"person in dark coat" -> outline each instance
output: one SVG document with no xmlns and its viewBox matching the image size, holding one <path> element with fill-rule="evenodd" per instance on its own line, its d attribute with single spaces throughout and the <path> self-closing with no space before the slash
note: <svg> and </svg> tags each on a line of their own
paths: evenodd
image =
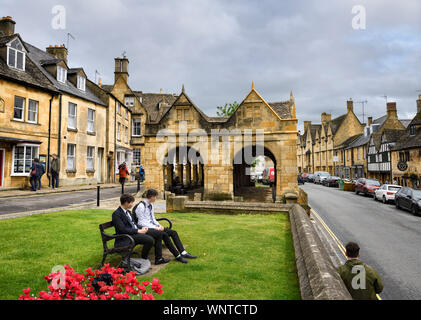
<svg viewBox="0 0 421 320">
<path fill-rule="evenodd" d="M 58 158 L 56 154 L 52 154 L 52 159 L 50 167 L 51 180 L 51 184 L 53 189 L 59 187 L 59 181 L 60 163 L 60 159 Z"/>
<path fill-rule="evenodd" d="M 154 238 L 146 234 L 148 231 L 148 227 L 138 228 L 132 219 L 130 210 L 133 206 L 135 200 L 133 196 L 127 194 L 123 194 L 120 198 L 121 206 L 115 210 L 112 216 L 112 221 L 115 228 L 116 234 L 126 234 L 131 236 L 135 242 L 134 247 L 138 244 L 143 244 L 142 252 L 141 255 L 142 259 L 148 259 L 148 255 L 150 250 L 155 243 Z M 126 237 L 122 237 L 115 240 L 115 247 L 121 247 L 130 245 L 130 240 Z M 124 268 L 129 268 L 130 264 L 129 262 L 130 254 L 128 253 L 123 257 L 122 264 Z"/>
<path fill-rule="evenodd" d="M 32 165 L 30 169 L 30 178 L 31 190 L 33 191 L 40 190 L 41 188 L 41 180 L 42 176 L 45 172 L 44 166 L 40 163 L 38 158 L 34 158 L 33 164 Z"/>
</svg>

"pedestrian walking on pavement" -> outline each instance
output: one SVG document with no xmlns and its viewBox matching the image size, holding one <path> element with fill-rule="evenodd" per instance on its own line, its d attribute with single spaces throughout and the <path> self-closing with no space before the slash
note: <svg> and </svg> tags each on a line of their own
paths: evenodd
<svg viewBox="0 0 421 320">
<path fill-rule="evenodd" d="M 52 154 L 52 159 L 50 167 L 51 180 L 51 184 L 53 189 L 59 187 L 59 179 L 60 165 L 60 161 L 56 154 Z"/>
<path fill-rule="evenodd" d="M 30 169 L 30 178 L 31 190 L 33 191 L 40 190 L 41 188 L 41 180 L 42 176 L 45 172 L 44 166 L 40 163 L 38 158 L 34 158 L 32 165 Z"/>
<path fill-rule="evenodd" d="M 127 176 L 130 175 L 128 170 L 127 167 L 126 162 L 123 162 L 119 167 L 119 182 L 122 186 L 122 191 L 124 190 L 124 186 L 126 179 Z"/>
<path fill-rule="evenodd" d="M 354 300 L 377 300 L 376 294 L 381 293 L 384 287 L 381 279 L 377 273 L 373 268 L 359 260 L 360 256 L 360 248 L 357 243 L 349 242 L 346 246 L 346 254 L 347 260 L 344 265 L 339 267 L 338 271 L 348 290 Z"/>
<path fill-rule="evenodd" d="M 140 165 L 139 170 L 140 180 L 142 183 L 145 179 L 145 171 L 143 165 Z"/>
</svg>

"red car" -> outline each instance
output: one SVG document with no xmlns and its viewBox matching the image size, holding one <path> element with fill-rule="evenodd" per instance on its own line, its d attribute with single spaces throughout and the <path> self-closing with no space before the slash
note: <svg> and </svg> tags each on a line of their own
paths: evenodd
<svg viewBox="0 0 421 320">
<path fill-rule="evenodd" d="M 373 196 L 376 190 L 380 188 L 380 184 L 378 180 L 373 179 L 359 178 L 355 184 L 355 193 L 357 194 L 362 193 L 366 196 L 368 195 Z"/>
<path fill-rule="evenodd" d="M 263 178 L 262 180 L 263 184 L 270 185 L 272 186 L 274 184 L 275 180 L 275 170 L 272 166 L 272 168 L 265 168 L 263 172 Z"/>
</svg>

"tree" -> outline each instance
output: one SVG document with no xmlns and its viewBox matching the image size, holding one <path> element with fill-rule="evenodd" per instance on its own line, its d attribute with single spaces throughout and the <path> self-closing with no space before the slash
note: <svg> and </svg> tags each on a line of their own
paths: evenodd
<svg viewBox="0 0 421 320">
<path fill-rule="evenodd" d="M 220 111 L 217 111 L 217 115 L 221 117 L 226 116 L 224 117 L 228 117 L 232 115 L 239 105 L 240 104 L 236 101 L 232 102 L 234 103 L 227 103 L 223 106 L 217 106 L 217 109 Z"/>
</svg>

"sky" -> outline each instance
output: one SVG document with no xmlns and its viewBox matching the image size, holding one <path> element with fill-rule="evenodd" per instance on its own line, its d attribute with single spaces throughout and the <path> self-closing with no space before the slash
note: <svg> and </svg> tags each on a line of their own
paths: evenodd
<svg viewBox="0 0 421 320">
<path fill-rule="evenodd" d="M 28 42 L 43 49 L 49 45 L 67 44 L 68 32 L 75 37 L 69 41 L 69 67 L 83 67 L 89 78 L 95 80 L 95 70 L 99 71 L 103 84 L 112 84 L 114 76 L 114 58 L 125 53 L 129 60 L 129 83 L 132 89 L 150 92 L 180 93 L 183 83 L 188 96 L 208 115 L 215 115 L 217 106 L 236 101 L 241 102 L 249 92 L 253 81 L 258 92 L 269 102 L 288 100 L 293 90 L 300 129 L 304 119 L 319 123 L 321 112 L 332 113 L 333 118 L 346 112 L 346 99 L 354 99 L 354 110 L 363 122 L 361 101 L 365 101 L 365 116 L 381 117 L 386 112 L 386 100 L 397 102 L 398 114 L 403 120 L 415 116 L 417 98 L 421 91 L 421 1 L 415 0 L 396 1 L 388 0 L 297 0 L 293 1 L 259 0 L 63 0 L 0 0 L 0 16 L 11 16 L 16 22 L 16 31 Z M 352 12 L 354 6 L 362 6 L 365 13 L 365 29 L 356 29 L 353 21 L 364 27 L 360 10 Z M 57 4 L 65 15 L 65 24 L 57 28 Z"/>
</svg>

